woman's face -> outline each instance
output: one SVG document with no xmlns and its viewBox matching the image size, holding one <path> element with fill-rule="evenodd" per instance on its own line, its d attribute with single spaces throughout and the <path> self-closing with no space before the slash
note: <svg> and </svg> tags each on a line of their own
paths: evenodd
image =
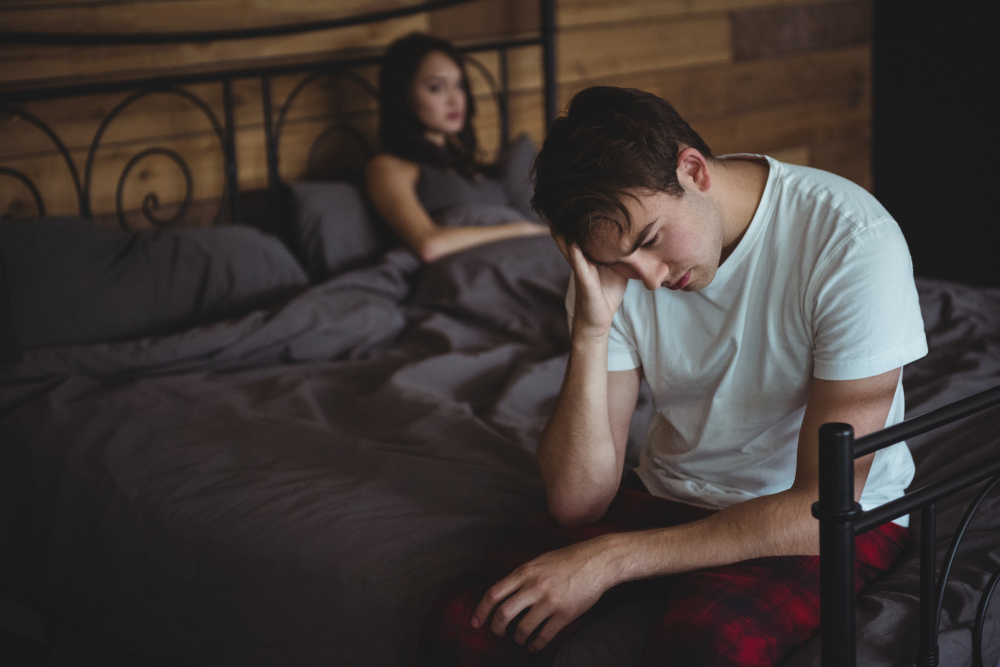
<svg viewBox="0 0 1000 667">
<path fill-rule="evenodd" d="M 426 128 L 428 139 L 437 142 L 443 142 L 444 135 L 459 133 L 465 125 L 466 105 L 466 96 L 465 83 L 461 69 L 449 56 L 440 51 L 432 51 L 425 56 L 416 73 L 411 93 L 411 97 L 414 113 Z"/>
</svg>

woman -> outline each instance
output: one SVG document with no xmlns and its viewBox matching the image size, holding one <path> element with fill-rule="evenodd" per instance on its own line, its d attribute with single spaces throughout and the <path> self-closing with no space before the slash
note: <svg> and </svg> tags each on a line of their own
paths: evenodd
<svg viewBox="0 0 1000 667">
<path fill-rule="evenodd" d="M 547 233 L 545 226 L 521 220 L 486 226 L 460 224 L 446 226 L 432 217 L 431 212 L 445 210 L 449 205 L 473 202 L 502 206 L 507 204 L 503 187 L 484 173 L 484 166 L 477 162 L 475 133 L 470 121 L 474 114 L 474 105 L 461 57 L 448 41 L 415 33 L 394 42 L 387 52 L 380 75 L 380 135 L 385 152 L 374 157 L 366 168 L 366 185 L 371 202 L 394 231 L 427 263 L 460 250 L 506 238 Z"/>
</svg>

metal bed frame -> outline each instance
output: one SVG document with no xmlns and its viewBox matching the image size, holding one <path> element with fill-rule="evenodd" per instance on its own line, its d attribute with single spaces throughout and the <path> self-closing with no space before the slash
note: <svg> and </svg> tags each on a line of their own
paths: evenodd
<svg viewBox="0 0 1000 667">
<path fill-rule="evenodd" d="M 94 161 L 106 129 L 125 108 L 150 94 L 165 93 L 185 98 L 209 119 L 224 159 L 225 188 L 213 222 L 218 223 L 227 207 L 231 223 L 245 222 L 240 206 L 232 86 L 234 79 L 256 78 L 260 80 L 266 147 L 268 201 L 270 229 L 280 231 L 280 139 L 290 108 L 301 91 L 309 84 L 322 77 L 348 78 L 377 100 L 378 90 L 352 69 L 380 63 L 382 54 L 372 55 L 350 56 L 292 64 L 262 66 L 198 73 L 0 91 L 0 115 L 22 119 L 46 135 L 64 161 L 74 186 L 80 218 L 92 218 L 91 197 Z M 421 4 L 328 20 L 238 30 L 125 34 L 56 33 L 0 31 L 0 43 L 77 45 L 172 44 L 244 39 L 295 34 L 379 22 L 468 3 L 472 0 L 429 0 Z M 540 0 L 541 25 L 537 35 L 479 43 L 459 49 L 487 81 L 498 107 L 501 146 L 509 140 L 509 87 L 506 58 L 510 49 L 541 45 L 545 121 L 547 126 L 556 117 L 555 23 L 554 0 Z M 13 104 L 73 96 L 118 92 L 130 93 L 103 117 L 90 143 L 81 176 L 66 145 L 47 123 Z M 147 221 L 156 227 L 167 226 L 180 221 L 192 203 L 192 172 L 183 157 L 169 147 L 152 147 L 134 154 L 121 171 L 115 193 L 116 213 L 120 227 L 128 228 L 122 202 L 123 186 L 137 163 L 150 155 L 160 155 L 174 161 L 184 178 L 184 197 L 175 213 L 165 218 L 155 214 L 161 205 L 155 192 L 144 195 L 141 210 Z M 209 104 L 183 86 L 201 83 L 218 83 L 222 90 L 223 121 L 219 119 Z M 46 215 L 43 195 L 26 173 L 12 167 L 0 166 L 0 176 L 12 177 L 26 187 L 34 201 L 39 217 Z M 282 105 L 276 107 L 270 88 L 273 76 L 304 74 Z M 348 133 L 369 157 L 374 152 L 363 136 L 351 127 L 330 124 L 314 140 L 309 153 L 312 157 L 317 143 L 336 130 Z M 471 53 L 497 51 L 499 63 L 499 83 Z"/>
<path fill-rule="evenodd" d="M 820 430 L 820 500 L 813 505 L 813 515 L 820 520 L 822 667 L 854 667 L 856 660 L 854 570 L 856 536 L 919 508 L 921 515 L 921 574 L 919 667 L 938 666 L 937 638 L 943 594 L 960 541 L 977 508 L 1000 481 L 1000 454 L 942 481 L 914 490 L 897 500 L 865 513 L 854 500 L 854 460 L 904 440 L 1000 403 L 1000 386 L 855 441 L 850 424 L 825 424 Z M 232 92 L 234 79 L 260 78 L 266 147 L 269 217 L 273 229 L 280 229 L 280 137 L 292 104 L 305 86 L 320 77 L 346 76 L 377 98 L 375 87 L 349 69 L 379 63 L 380 54 L 313 61 L 302 64 L 264 66 L 184 75 L 16 90 L 0 91 L 0 114 L 21 118 L 44 133 L 58 150 L 70 173 L 81 217 L 92 218 L 90 193 L 94 160 L 105 130 L 125 107 L 152 93 L 167 93 L 186 98 L 209 119 L 224 157 L 225 187 L 215 221 L 219 221 L 226 206 L 232 223 L 243 222 L 240 207 Z M 422 4 L 337 19 L 239 30 L 129 34 L 20 33 L 0 30 L 0 42 L 27 44 L 100 45 L 189 43 L 295 34 L 377 22 L 466 3 L 472 0 L 429 0 Z M 12 104 L 29 101 L 121 91 L 129 94 L 103 117 L 89 147 L 82 178 L 65 144 L 45 122 Z M 530 45 L 541 45 L 546 126 L 557 116 L 554 0 L 540 0 L 541 28 L 537 36 L 488 42 L 461 49 L 466 54 L 496 50 L 499 55 L 499 84 L 482 64 L 470 57 L 469 61 L 488 81 L 498 105 L 501 146 L 509 139 L 507 50 Z M 171 225 L 183 217 L 192 200 L 191 172 L 182 156 L 167 147 L 152 147 L 135 154 L 119 175 L 115 201 L 119 225 L 127 227 L 121 189 L 138 160 L 155 153 L 175 161 L 186 180 L 185 198 L 176 213 L 167 219 L 156 216 L 159 203 L 155 192 L 145 195 L 141 212 L 153 226 Z M 948 551 L 939 576 L 935 575 L 936 501 L 991 478 L 969 506 Z M 979 603 L 973 635 L 974 666 L 983 667 L 982 637 L 987 607 L 1000 579 L 1000 568 L 991 577 Z M 207 82 L 222 86 L 223 121 L 206 102 L 181 86 Z M 276 108 L 270 89 L 273 76 L 304 74 L 283 104 Z M 0 175 L 20 181 L 32 195 L 40 217 L 45 215 L 44 198 L 29 177 L 15 168 L 0 166 Z M 331 124 L 314 139 L 311 156 L 317 141 L 339 128 Z M 356 131 L 354 137 L 370 155 L 372 149 Z"/>
<path fill-rule="evenodd" d="M 855 537 L 903 515 L 919 509 L 921 518 L 920 591 L 918 667 L 937 667 L 939 660 L 937 640 L 944 592 L 959 545 L 976 510 L 1000 482 L 1000 453 L 979 464 L 959 472 L 945 479 L 908 492 L 902 497 L 865 513 L 854 499 L 854 460 L 892 445 L 1000 404 L 1000 387 L 996 387 L 855 440 L 853 429 L 849 424 L 829 423 L 821 426 L 819 434 L 820 460 L 820 484 L 819 501 L 813 505 L 812 513 L 820 522 L 821 616 L 821 658 L 823 667 L 853 667 L 856 663 L 855 604 Z M 989 480 L 968 507 L 951 542 L 939 575 L 935 574 L 936 502 L 985 480 Z M 978 605 L 973 632 L 973 666 L 983 667 L 983 630 L 987 608 L 1000 579 L 1000 567 L 989 580 Z"/>
</svg>

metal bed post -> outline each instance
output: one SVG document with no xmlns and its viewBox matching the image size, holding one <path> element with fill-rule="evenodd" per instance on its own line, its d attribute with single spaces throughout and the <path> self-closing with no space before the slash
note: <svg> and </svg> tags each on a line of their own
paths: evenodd
<svg viewBox="0 0 1000 667">
<path fill-rule="evenodd" d="M 991 577 L 983 593 L 978 606 L 973 632 L 973 667 L 985 667 L 982 653 L 983 635 L 987 609 L 994 591 L 1000 581 L 1000 568 L 997 568 Z"/>
<path fill-rule="evenodd" d="M 856 459 L 1000 404 L 1000 385 L 855 440 L 851 426 L 837 423 L 824 424 L 819 428 L 820 500 L 812 506 L 813 516 L 820 520 L 821 620 L 821 664 L 825 667 L 855 667 L 856 661 L 854 578 L 854 537 L 919 509 L 921 513 L 919 647 L 916 659 L 918 667 L 937 667 L 939 663 L 938 628 L 944 591 L 959 544 L 974 514 L 990 492 L 1000 484 L 1000 453 L 935 483 L 908 492 L 903 496 L 864 513 L 854 501 L 853 463 Z M 938 500 L 991 478 L 991 482 L 983 487 L 968 507 L 942 566 L 940 577 L 936 577 L 936 504 Z M 973 628 L 973 666 L 982 667 L 982 635 L 987 606 L 994 590 L 1000 582 L 1000 569 L 996 570 L 983 591 Z"/>
<path fill-rule="evenodd" d="M 498 56 L 499 60 L 499 82 L 500 92 L 498 96 L 498 101 L 500 121 L 500 147 L 507 147 L 510 138 L 509 99 L 509 86 L 508 53 L 506 48 L 500 48 Z"/>
<path fill-rule="evenodd" d="M 555 119 L 557 114 L 557 99 L 555 35 L 556 30 L 554 0 L 541 0 L 541 24 L 543 55 L 543 70 L 545 115 L 546 131 Z"/>
<path fill-rule="evenodd" d="M 272 115 L 272 106 L 273 102 L 269 74 L 264 74 L 260 76 L 265 138 L 265 144 L 267 168 L 270 231 L 285 238 L 285 230 L 280 229 L 281 223 L 279 181 L 277 155 L 277 149 L 274 138 L 274 129 Z"/>
<path fill-rule="evenodd" d="M 236 154 L 235 125 L 232 92 L 232 79 L 226 78 L 222 80 L 223 88 L 223 98 L 225 129 L 225 178 L 230 210 L 230 222 L 238 225 L 241 221 L 239 206 L 239 191 Z"/>
<path fill-rule="evenodd" d="M 936 533 L 936 503 L 932 502 L 921 507 L 920 584 L 920 605 L 919 609 L 920 625 L 920 639 L 917 663 L 919 667 L 937 667 L 939 663 L 937 636 L 937 628 L 935 579 L 936 561 L 935 553 Z"/>
<path fill-rule="evenodd" d="M 824 667 L 854 667 L 856 663 L 855 634 L 854 566 L 855 562 L 855 521 L 860 513 L 860 506 L 854 499 L 854 433 L 852 425 L 840 423 L 828 423 L 821 426 L 819 432 L 819 455 L 820 477 L 819 500 L 813 507 L 813 515 L 820 520 L 820 548 L 823 555 L 820 561 L 821 591 L 821 659 Z"/>
</svg>

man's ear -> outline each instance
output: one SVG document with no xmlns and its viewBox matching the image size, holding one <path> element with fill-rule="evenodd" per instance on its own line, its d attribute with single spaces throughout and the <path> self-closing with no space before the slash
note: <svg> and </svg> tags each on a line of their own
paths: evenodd
<svg viewBox="0 0 1000 667">
<path fill-rule="evenodd" d="M 678 179 L 686 188 L 689 184 L 701 192 L 707 192 L 711 187 L 711 177 L 706 159 L 696 148 L 688 147 L 678 152 L 676 160 Z"/>
</svg>

